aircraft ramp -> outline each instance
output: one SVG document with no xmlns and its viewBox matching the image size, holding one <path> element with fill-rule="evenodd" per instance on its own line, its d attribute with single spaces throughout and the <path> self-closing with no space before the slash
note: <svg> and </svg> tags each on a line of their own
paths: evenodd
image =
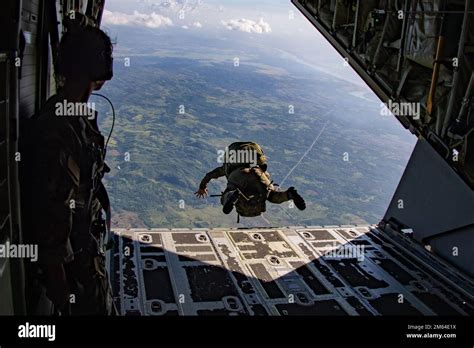
<svg viewBox="0 0 474 348">
<path fill-rule="evenodd" d="M 124 315 L 358 315 L 474 315 L 474 285 L 472 281 L 405 236 L 383 234 L 376 226 L 327 227 L 303 227 L 236 229 L 115 229 L 110 261 L 111 278 L 117 309 Z"/>
</svg>

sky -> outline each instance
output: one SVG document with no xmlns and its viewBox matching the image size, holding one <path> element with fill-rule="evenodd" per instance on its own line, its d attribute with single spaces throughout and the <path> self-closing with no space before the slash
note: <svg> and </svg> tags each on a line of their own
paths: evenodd
<svg viewBox="0 0 474 348">
<path fill-rule="evenodd" d="M 194 38 L 197 42 L 206 42 L 211 48 L 217 43 L 238 47 L 247 47 L 247 50 L 262 51 L 285 58 L 292 63 L 302 65 L 313 71 L 323 71 L 360 86 L 366 85 L 355 72 L 345 64 L 343 59 L 289 0 L 226 0 L 222 1 L 212 0 L 107 0 L 102 26 L 108 30 L 112 37 L 117 37 L 118 44 L 116 50 L 120 55 L 121 41 L 119 31 L 128 28 L 134 28 L 141 31 L 144 36 L 156 38 L 157 49 L 167 49 L 161 42 L 173 39 L 182 38 L 183 42 Z"/>
</svg>

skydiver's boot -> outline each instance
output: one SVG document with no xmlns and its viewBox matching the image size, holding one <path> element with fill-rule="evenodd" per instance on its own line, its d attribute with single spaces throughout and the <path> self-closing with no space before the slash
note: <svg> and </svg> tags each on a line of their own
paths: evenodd
<svg viewBox="0 0 474 348">
<path fill-rule="evenodd" d="M 289 199 L 293 200 L 294 203 L 296 207 L 300 210 L 305 210 L 306 208 L 306 204 L 304 199 L 299 195 L 297 191 L 294 187 L 290 187 L 287 191 L 288 197 Z"/>
<path fill-rule="evenodd" d="M 223 206 L 223 210 L 224 214 L 228 214 L 233 210 L 234 206 L 237 201 L 239 197 L 239 192 L 236 190 L 228 193 L 227 198 Z"/>
</svg>

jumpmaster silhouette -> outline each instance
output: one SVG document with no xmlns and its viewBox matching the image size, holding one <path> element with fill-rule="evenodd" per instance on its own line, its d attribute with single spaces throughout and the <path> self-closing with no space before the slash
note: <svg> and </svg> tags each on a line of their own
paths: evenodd
<svg viewBox="0 0 474 348">
<path fill-rule="evenodd" d="M 304 200 L 298 193 L 294 187 L 291 187 L 285 191 L 279 191 L 270 179 L 270 175 L 267 171 L 267 161 L 262 149 L 257 143 L 251 142 L 235 142 L 230 145 L 222 155 L 220 160 L 223 164 L 205 175 L 200 184 L 199 189 L 195 194 L 197 197 L 202 198 L 206 197 L 208 193 L 207 185 L 211 180 L 225 176 L 228 182 L 226 188 L 221 196 L 221 202 L 224 214 L 230 214 L 235 206 L 238 216 L 251 217 L 259 216 L 266 211 L 266 200 L 272 203 L 279 204 L 292 200 L 298 209 L 303 210 L 307 207 Z"/>
<path fill-rule="evenodd" d="M 90 26 L 82 26 L 77 22 L 70 21 L 67 33 L 63 35 L 59 48 L 57 64 L 57 73 L 61 83 L 56 94 L 49 99 L 44 106 L 25 126 L 25 141 L 21 142 L 25 154 L 24 175 L 35 173 L 31 186 L 24 190 L 24 213 L 30 223 L 25 224 L 28 240 L 39 245 L 40 257 L 38 265 L 29 264 L 28 271 L 36 281 L 27 291 L 36 292 L 44 286 L 48 298 L 54 303 L 56 310 L 62 313 L 81 314 L 108 314 L 112 312 L 110 287 L 108 282 L 102 241 L 109 218 L 103 219 L 102 210 L 110 211 L 108 195 L 102 182 L 103 175 L 110 170 L 104 162 L 106 149 L 105 141 L 97 125 L 97 113 L 87 105 L 92 92 L 101 88 L 112 76 L 112 45 L 108 36 L 98 28 Z M 70 301 L 72 293 L 75 301 Z"/>
</svg>

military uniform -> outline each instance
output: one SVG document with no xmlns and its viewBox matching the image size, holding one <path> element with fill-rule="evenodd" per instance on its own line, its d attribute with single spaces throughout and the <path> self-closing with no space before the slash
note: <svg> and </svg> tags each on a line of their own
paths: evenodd
<svg viewBox="0 0 474 348">
<path fill-rule="evenodd" d="M 229 145 L 228 150 L 239 150 L 254 151 L 257 155 L 257 165 L 253 166 L 249 163 L 225 163 L 221 166 L 206 174 L 200 184 L 201 191 L 206 188 L 211 179 L 215 179 L 226 176 L 228 182 L 227 186 L 221 197 L 221 202 L 223 206 L 238 192 L 238 197 L 235 203 L 236 210 L 239 216 L 250 217 L 260 216 L 266 209 L 266 201 L 273 203 L 280 204 L 291 199 L 287 191 L 278 191 L 270 180 L 270 175 L 266 170 L 267 165 L 265 156 L 262 149 L 258 144 L 251 142 L 237 142 Z"/>
<path fill-rule="evenodd" d="M 96 117 L 89 121 L 86 117 L 70 116 L 56 116 L 55 105 L 64 101 L 58 96 L 54 96 L 46 104 L 40 113 L 29 121 L 28 130 L 30 141 L 27 151 L 27 169 L 31 171 L 32 178 L 28 194 L 28 206 L 25 210 L 30 222 L 27 233 L 30 239 L 39 244 L 39 258 L 40 268 L 50 264 L 64 264 L 72 297 L 70 314 L 110 314 L 113 310 L 111 293 L 105 267 L 104 241 L 107 221 L 102 218 L 102 209 L 110 210 L 106 191 L 101 181 L 104 174 L 108 169 L 104 161 L 105 156 L 104 139 L 97 128 Z"/>
</svg>

